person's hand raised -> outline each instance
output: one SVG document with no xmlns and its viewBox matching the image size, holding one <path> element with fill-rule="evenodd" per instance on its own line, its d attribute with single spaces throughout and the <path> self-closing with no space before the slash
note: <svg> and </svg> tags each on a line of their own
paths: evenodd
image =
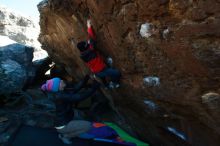
<svg viewBox="0 0 220 146">
<path fill-rule="evenodd" d="M 87 27 L 90 28 L 92 26 L 91 21 L 89 18 L 87 21 Z"/>
</svg>

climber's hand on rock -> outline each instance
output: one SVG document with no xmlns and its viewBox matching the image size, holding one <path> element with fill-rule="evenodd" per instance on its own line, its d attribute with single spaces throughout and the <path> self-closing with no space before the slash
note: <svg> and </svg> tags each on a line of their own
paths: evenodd
<svg viewBox="0 0 220 146">
<path fill-rule="evenodd" d="M 90 28 L 91 26 L 91 20 L 89 18 L 87 21 L 87 27 Z"/>
</svg>

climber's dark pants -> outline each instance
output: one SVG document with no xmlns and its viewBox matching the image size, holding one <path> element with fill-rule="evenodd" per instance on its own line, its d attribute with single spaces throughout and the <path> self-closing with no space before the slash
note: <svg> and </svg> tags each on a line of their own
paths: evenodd
<svg viewBox="0 0 220 146">
<path fill-rule="evenodd" d="M 117 69 L 111 68 L 105 68 L 104 70 L 98 73 L 96 73 L 96 77 L 97 76 L 103 80 L 104 81 L 106 81 L 106 78 L 110 78 L 111 81 L 115 83 L 119 83 L 121 75 L 121 74 Z"/>
</svg>

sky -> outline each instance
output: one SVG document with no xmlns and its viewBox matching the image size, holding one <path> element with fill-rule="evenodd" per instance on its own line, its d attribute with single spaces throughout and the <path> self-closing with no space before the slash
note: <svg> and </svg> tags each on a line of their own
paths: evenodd
<svg viewBox="0 0 220 146">
<path fill-rule="evenodd" d="M 39 13 L 37 8 L 37 4 L 43 0 L 0 0 L 0 5 L 3 5 L 10 9 L 15 11 L 16 12 L 17 12 L 22 15 L 27 16 L 31 16 L 33 20 L 38 22 L 39 20 Z"/>
</svg>

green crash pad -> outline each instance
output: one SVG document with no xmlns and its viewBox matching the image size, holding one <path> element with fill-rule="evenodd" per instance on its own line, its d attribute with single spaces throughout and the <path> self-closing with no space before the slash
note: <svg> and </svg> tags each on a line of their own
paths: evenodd
<svg viewBox="0 0 220 146">
<path fill-rule="evenodd" d="M 118 134 L 124 141 L 134 143 L 138 146 L 149 146 L 149 144 L 143 142 L 131 136 L 115 124 L 114 123 L 106 122 L 105 123 L 105 124 L 114 129 Z"/>
</svg>

